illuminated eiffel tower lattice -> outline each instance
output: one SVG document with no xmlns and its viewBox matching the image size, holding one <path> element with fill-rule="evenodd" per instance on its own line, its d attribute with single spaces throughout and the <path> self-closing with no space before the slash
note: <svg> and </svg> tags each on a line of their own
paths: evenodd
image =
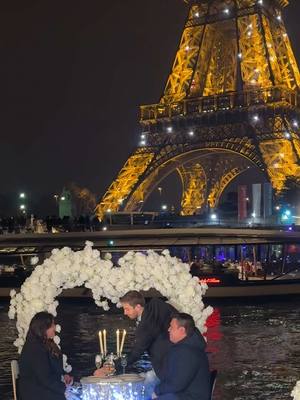
<svg viewBox="0 0 300 400">
<path fill-rule="evenodd" d="M 175 171 L 180 175 L 182 185 L 181 214 L 186 215 L 200 212 L 207 207 L 215 208 L 223 191 L 232 180 L 249 168 L 257 168 L 263 172 L 277 194 L 281 193 L 290 183 L 300 185 L 300 133 L 298 123 L 300 119 L 300 75 L 282 17 L 282 9 L 288 5 L 288 0 L 195 0 L 188 2 L 190 7 L 177 53 L 161 99 L 158 104 L 141 106 L 141 121 L 142 131 L 140 145 L 129 158 L 117 177 L 111 185 L 96 208 L 96 213 L 101 219 L 106 211 L 140 211 L 149 194 L 159 186 L 162 180 Z"/>
</svg>

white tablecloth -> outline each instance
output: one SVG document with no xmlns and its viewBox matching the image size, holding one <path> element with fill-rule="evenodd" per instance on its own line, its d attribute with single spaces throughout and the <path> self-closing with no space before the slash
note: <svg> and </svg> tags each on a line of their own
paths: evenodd
<svg viewBox="0 0 300 400">
<path fill-rule="evenodd" d="M 81 378 L 82 390 L 82 400 L 144 400 L 144 378 L 136 374 L 125 374 L 106 378 L 90 377 Z"/>
</svg>

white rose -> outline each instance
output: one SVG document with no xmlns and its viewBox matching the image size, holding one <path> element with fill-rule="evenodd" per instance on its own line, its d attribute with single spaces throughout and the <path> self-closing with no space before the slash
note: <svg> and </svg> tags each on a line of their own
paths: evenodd
<svg viewBox="0 0 300 400">
<path fill-rule="evenodd" d="M 72 370 L 72 366 L 68 364 L 68 365 L 65 366 L 64 370 L 66 373 L 70 373 Z"/>
<path fill-rule="evenodd" d="M 130 251 L 124 255 L 123 258 L 125 261 L 130 261 L 134 256 L 134 252 L 132 251 Z"/>
<path fill-rule="evenodd" d="M 112 259 L 112 257 L 111 253 L 105 253 L 104 258 L 104 260 L 108 260 L 108 261 Z"/>
<path fill-rule="evenodd" d="M 14 319 L 15 317 L 15 309 L 11 307 L 9 309 L 8 315 L 9 319 Z"/>
<path fill-rule="evenodd" d="M 59 345 L 61 340 L 60 340 L 59 336 L 55 335 L 53 339 L 54 342 L 58 345 Z"/>
<path fill-rule="evenodd" d="M 43 307 L 44 305 L 42 300 L 37 298 L 31 301 L 31 307 L 38 312 L 41 311 L 43 311 Z"/>
<path fill-rule="evenodd" d="M 31 256 L 30 263 L 32 266 L 37 264 L 39 260 L 40 259 L 36 256 L 32 257 Z"/>
<path fill-rule="evenodd" d="M 300 400 L 300 381 L 298 381 L 295 386 L 292 392 L 291 393 L 292 398 L 293 396 L 293 400 Z"/>
</svg>

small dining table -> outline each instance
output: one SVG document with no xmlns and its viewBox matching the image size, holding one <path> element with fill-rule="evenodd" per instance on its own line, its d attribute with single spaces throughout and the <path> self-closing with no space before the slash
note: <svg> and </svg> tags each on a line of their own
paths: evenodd
<svg viewBox="0 0 300 400">
<path fill-rule="evenodd" d="M 82 387 L 82 400 L 144 400 L 144 395 L 145 389 L 144 382 L 144 378 L 137 374 L 123 374 L 121 375 L 115 375 L 103 378 L 96 377 L 94 376 L 84 377 L 80 380 Z"/>
</svg>

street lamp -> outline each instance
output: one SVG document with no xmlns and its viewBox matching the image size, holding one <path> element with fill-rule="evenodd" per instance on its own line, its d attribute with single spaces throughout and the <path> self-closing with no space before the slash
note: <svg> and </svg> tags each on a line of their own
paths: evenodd
<svg viewBox="0 0 300 400">
<path fill-rule="evenodd" d="M 166 211 L 168 207 L 166 206 L 168 205 L 163 204 L 161 207 L 163 211 Z"/>
<path fill-rule="evenodd" d="M 19 202 L 18 200 L 18 205 L 17 205 L 20 212 L 20 213 L 25 214 L 26 214 L 26 207 L 27 209 L 26 202 L 26 196 L 25 192 L 20 192 L 18 196 Z"/>
<path fill-rule="evenodd" d="M 26 214 L 26 208 L 25 204 L 21 204 L 19 208 L 21 209 L 19 210 L 23 213 L 21 214 Z"/>
</svg>

